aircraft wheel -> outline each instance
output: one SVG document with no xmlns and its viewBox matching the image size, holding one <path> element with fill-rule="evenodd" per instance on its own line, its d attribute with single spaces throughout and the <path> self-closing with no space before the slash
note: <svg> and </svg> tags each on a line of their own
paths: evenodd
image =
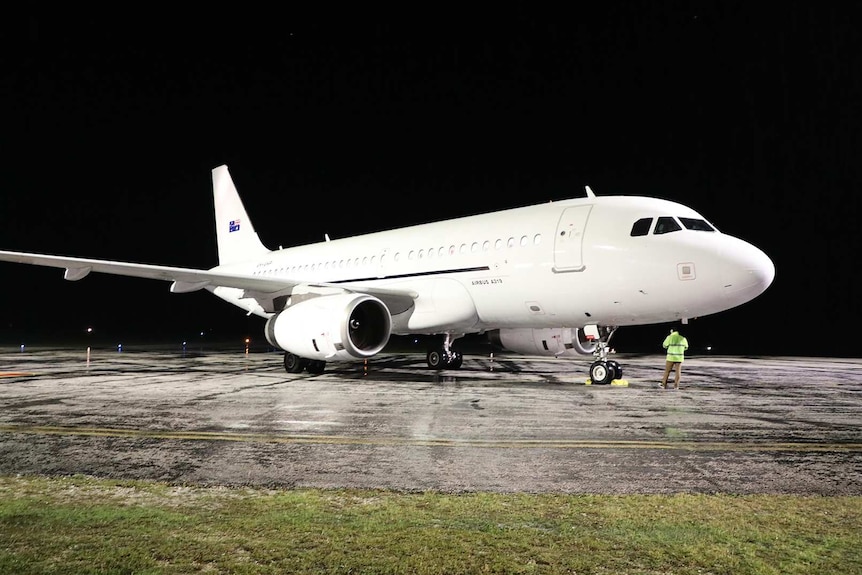
<svg viewBox="0 0 862 575">
<path fill-rule="evenodd" d="M 428 351 L 426 358 L 427 363 L 430 368 L 439 370 L 446 368 L 445 361 L 445 356 L 442 352 L 442 349 L 433 349 Z"/>
<path fill-rule="evenodd" d="M 318 360 L 312 360 L 307 363 L 306 369 L 309 373 L 317 375 L 321 374 L 325 371 L 326 362 Z"/>
<path fill-rule="evenodd" d="M 453 350 L 447 355 L 442 347 L 428 350 L 426 358 L 427 363 L 430 368 L 439 370 L 446 369 L 459 369 L 462 365 L 463 359 L 463 355 L 459 352 Z"/>
<path fill-rule="evenodd" d="M 612 380 L 618 380 L 622 378 L 623 371 L 621 366 L 618 362 L 613 360 L 607 361 L 608 366 L 613 372 Z"/>
<path fill-rule="evenodd" d="M 296 355 L 289 352 L 285 352 L 284 363 L 285 368 L 288 373 L 301 373 L 306 366 L 306 360 Z"/>
<path fill-rule="evenodd" d="M 614 369 L 610 368 L 607 362 L 601 361 L 596 361 L 591 366 L 589 372 L 592 383 L 602 385 L 608 384 L 614 379 Z"/>
</svg>

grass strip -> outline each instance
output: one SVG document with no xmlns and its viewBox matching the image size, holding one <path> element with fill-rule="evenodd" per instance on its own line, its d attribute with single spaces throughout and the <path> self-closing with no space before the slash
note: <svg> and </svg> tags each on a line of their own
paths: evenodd
<svg viewBox="0 0 862 575">
<path fill-rule="evenodd" d="M 367 490 L 269 489 L 186 486 L 149 482 L 113 481 L 77 476 L 69 477 L 0 477 L 0 573 L 31 574 L 172 574 L 205 573 L 258 574 L 262 573 L 465 574 L 476 573 L 757 574 L 862 573 L 862 497 L 812 497 L 773 495 L 585 495 L 401 492 Z"/>
</svg>

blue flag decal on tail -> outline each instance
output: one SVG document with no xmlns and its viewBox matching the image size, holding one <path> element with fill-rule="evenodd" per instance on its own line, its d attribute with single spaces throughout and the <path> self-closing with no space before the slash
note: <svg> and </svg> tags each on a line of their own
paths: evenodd
<svg viewBox="0 0 862 575">
<path fill-rule="evenodd" d="M 229 226 L 229 232 L 234 232 L 239 231 L 240 227 L 240 221 L 241 220 L 238 219 L 230 221 Z"/>
</svg>

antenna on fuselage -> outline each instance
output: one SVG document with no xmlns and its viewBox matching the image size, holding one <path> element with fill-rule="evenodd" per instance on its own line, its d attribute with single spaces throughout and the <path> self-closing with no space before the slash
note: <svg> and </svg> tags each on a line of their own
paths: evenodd
<svg viewBox="0 0 862 575">
<path fill-rule="evenodd" d="M 586 185 L 585 188 L 585 192 L 586 190 L 587 197 L 594 198 L 596 197 L 589 185 Z"/>
<path fill-rule="evenodd" d="M 331 241 L 329 236 L 328 233 L 325 233 L 324 236 L 326 242 L 330 242 Z"/>
</svg>

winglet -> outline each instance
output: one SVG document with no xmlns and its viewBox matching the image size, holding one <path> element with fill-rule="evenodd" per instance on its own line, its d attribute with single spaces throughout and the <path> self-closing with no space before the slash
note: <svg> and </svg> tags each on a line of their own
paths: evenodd
<svg viewBox="0 0 862 575">
<path fill-rule="evenodd" d="M 255 255 L 268 253 L 270 250 L 265 247 L 259 238 L 240 198 L 226 165 L 222 165 L 212 169 L 212 176 L 216 231 L 218 247 L 219 264 L 224 265 L 248 258 Z"/>
</svg>

